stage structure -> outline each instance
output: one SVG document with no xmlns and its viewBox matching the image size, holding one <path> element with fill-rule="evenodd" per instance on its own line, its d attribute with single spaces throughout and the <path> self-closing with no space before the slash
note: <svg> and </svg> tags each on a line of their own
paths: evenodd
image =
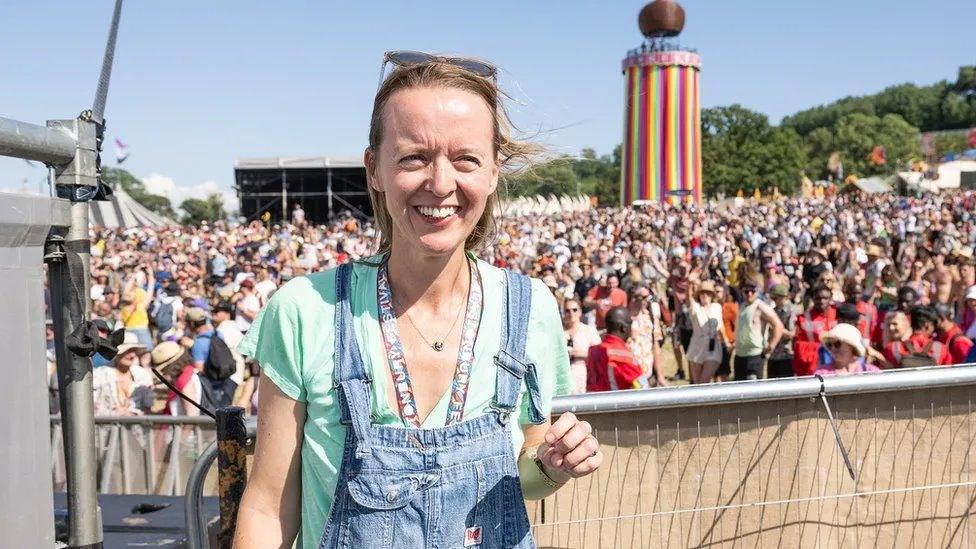
<svg viewBox="0 0 976 549">
<path fill-rule="evenodd" d="M 306 220 L 315 223 L 328 221 L 332 216 L 348 211 L 359 218 L 370 218 L 373 213 L 369 201 L 364 165 L 361 158 L 305 157 L 238 158 L 235 163 L 235 187 L 240 203 L 240 214 L 250 220 L 260 218 L 265 212 L 269 212 L 272 223 L 290 218 L 295 203 L 299 203 L 305 212 Z"/>
<path fill-rule="evenodd" d="M 621 175 L 621 195 L 624 206 L 643 201 L 689 204 L 702 202 L 700 97 L 699 80 L 700 58 L 694 50 L 681 47 L 676 38 L 684 26 L 684 10 L 678 3 L 668 0 L 656 0 L 641 9 L 638 20 L 645 41 L 640 47 L 630 51 L 621 64 L 626 83 L 623 152 Z"/>
</svg>

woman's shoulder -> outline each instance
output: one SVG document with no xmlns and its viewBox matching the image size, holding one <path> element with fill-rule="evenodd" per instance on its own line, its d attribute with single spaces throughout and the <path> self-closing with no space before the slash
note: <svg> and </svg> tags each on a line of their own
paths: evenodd
<svg viewBox="0 0 976 549">
<path fill-rule="evenodd" d="M 290 304 L 302 305 L 319 304 L 330 307 L 335 305 L 337 273 L 340 267 L 339 266 L 294 278 L 283 285 L 272 295 L 270 302 L 277 302 L 279 306 Z M 351 281 L 353 286 L 361 282 L 369 269 L 375 269 L 378 264 L 374 264 L 370 259 L 352 262 L 353 275 Z"/>
</svg>

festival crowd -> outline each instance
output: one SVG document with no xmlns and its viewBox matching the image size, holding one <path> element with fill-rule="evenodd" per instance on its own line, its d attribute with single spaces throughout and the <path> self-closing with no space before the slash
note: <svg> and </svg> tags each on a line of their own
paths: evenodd
<svg viewBox="0 0 976 549">
<path fill-rule="evenodd" d="M 976 193 L 953 192 L 912 197 L 885 195 L 836 195 L 823 198 L 758 201 L 729 200 L 700 207 L 659 205 L 595 209 L 584 212 L 499 218 L 497 238 L 479 254 L 484 260 L 540 278 L 554 293 L 563 315 L 566 341 L 577 392 L 661 386 L 680 378 L 692 383 L 794 376 L 855 374 L 883 369 L 976 362 L 976 259 Z M 124 340 L 112 361 L 98 355 L 93 358 L 96 416 L 159 413 L 196 415 L 196 407 L 177 397 L 173 387 L 208 408 L 234 404 L 255 411 L 260 366 L 238 354 L 235 348 L 270 295 L 287 280 L 372 255 L 378 235 L 375 225 L 344 215 L 322 226 L 308 223 L 298 204 L 288 224 L 214 222 L 197 227 L 92 229 L 91 287 L 92 315 L 102 335 L 124 328 Z M 53 373 L 53 330 L 48 326 L 49 371 Z M 673 355 L 670 377 L 665 370 L 665 354 Z M 154 380 L 153 367 L 168 385 Z"/>
</svg>

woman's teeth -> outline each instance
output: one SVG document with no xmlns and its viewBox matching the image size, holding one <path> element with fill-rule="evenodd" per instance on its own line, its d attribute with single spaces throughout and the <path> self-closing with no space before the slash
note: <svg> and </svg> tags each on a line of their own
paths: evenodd
<svg viewBox="0 0 976 549">
<path fill-rule="evenodd" d="M 459 209 L 456 207 L 437 207 L 419 206 L 418 211 L 423 215 L 434 218 L 442 219 L 454 214 Z"/>
</svg>

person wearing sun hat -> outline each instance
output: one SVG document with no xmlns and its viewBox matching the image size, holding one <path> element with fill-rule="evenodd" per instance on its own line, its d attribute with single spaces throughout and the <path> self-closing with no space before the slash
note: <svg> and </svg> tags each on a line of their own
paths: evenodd
<svg viewBox="0 0 976 549">
<path fill-rule="evenodd" d="M 832 361 L 830 365 L 819 365 L 813 374 L 823 376 L 844 375 L 880 371 L 878 367 L 867 362 L 865 358 L 866 350 L 863 344 L 861 335 L 857 327 L 846 323 L 836 325 L 821 336 L 821 341 L 830 354 Z"/>
<path fill-rule="evenodd" d="M 792 329 L 796 323 L 796 313 L 795 306 L 791 299 L 788 284 L 777 284 L 770 289 L 770 296 L 774 302 L 773 310 L 784 326 L 784 330 L 780 340 L 770 353 L 767 365 L 767 378 L 791 377 L 794 375 L 792 367 L 793 354 L 792 339 L 794 335 Z"/>
<path fill-rule="evenodd" d="M 716 287 L 712 280 L 699 281 L 699 271 L 694 271 L 691 280 L 694 299 L 690 300 L 690 319 L 692 334 L 687 353 L 692 383 L 709 383 L 721 363 L 723 346 L 728 346 L 729 342 L 724 332 L 724 324 L 722 316 L 722 305 L 714 301 Z"/>
<path fill-rule="evenodd" d="M 199 371 L 194 365 L 192 357 L 184 347 L 173 341 L 164 341 L 156 346 L 151 353 L 153 367 L 165 378 L 186 396 L 200 403 L 203 394 Z M 199 410 L 194 406 L 187 403 L 170 389 L 167 396 L 163 413 L 175 416 L 192 416 L 199 415 Z"/>
<path fill-rule="evenodd" d="M 139 364 L 140 357 L 147 352 L 145 344 L 140 342 L 136 334 L 127 331 L 115 357 L 109 366 L 94 369 L 92 378 L 95 415 L 125 416 L 149 413 L 153 400 L 151 374 Z"/>
</svg>

